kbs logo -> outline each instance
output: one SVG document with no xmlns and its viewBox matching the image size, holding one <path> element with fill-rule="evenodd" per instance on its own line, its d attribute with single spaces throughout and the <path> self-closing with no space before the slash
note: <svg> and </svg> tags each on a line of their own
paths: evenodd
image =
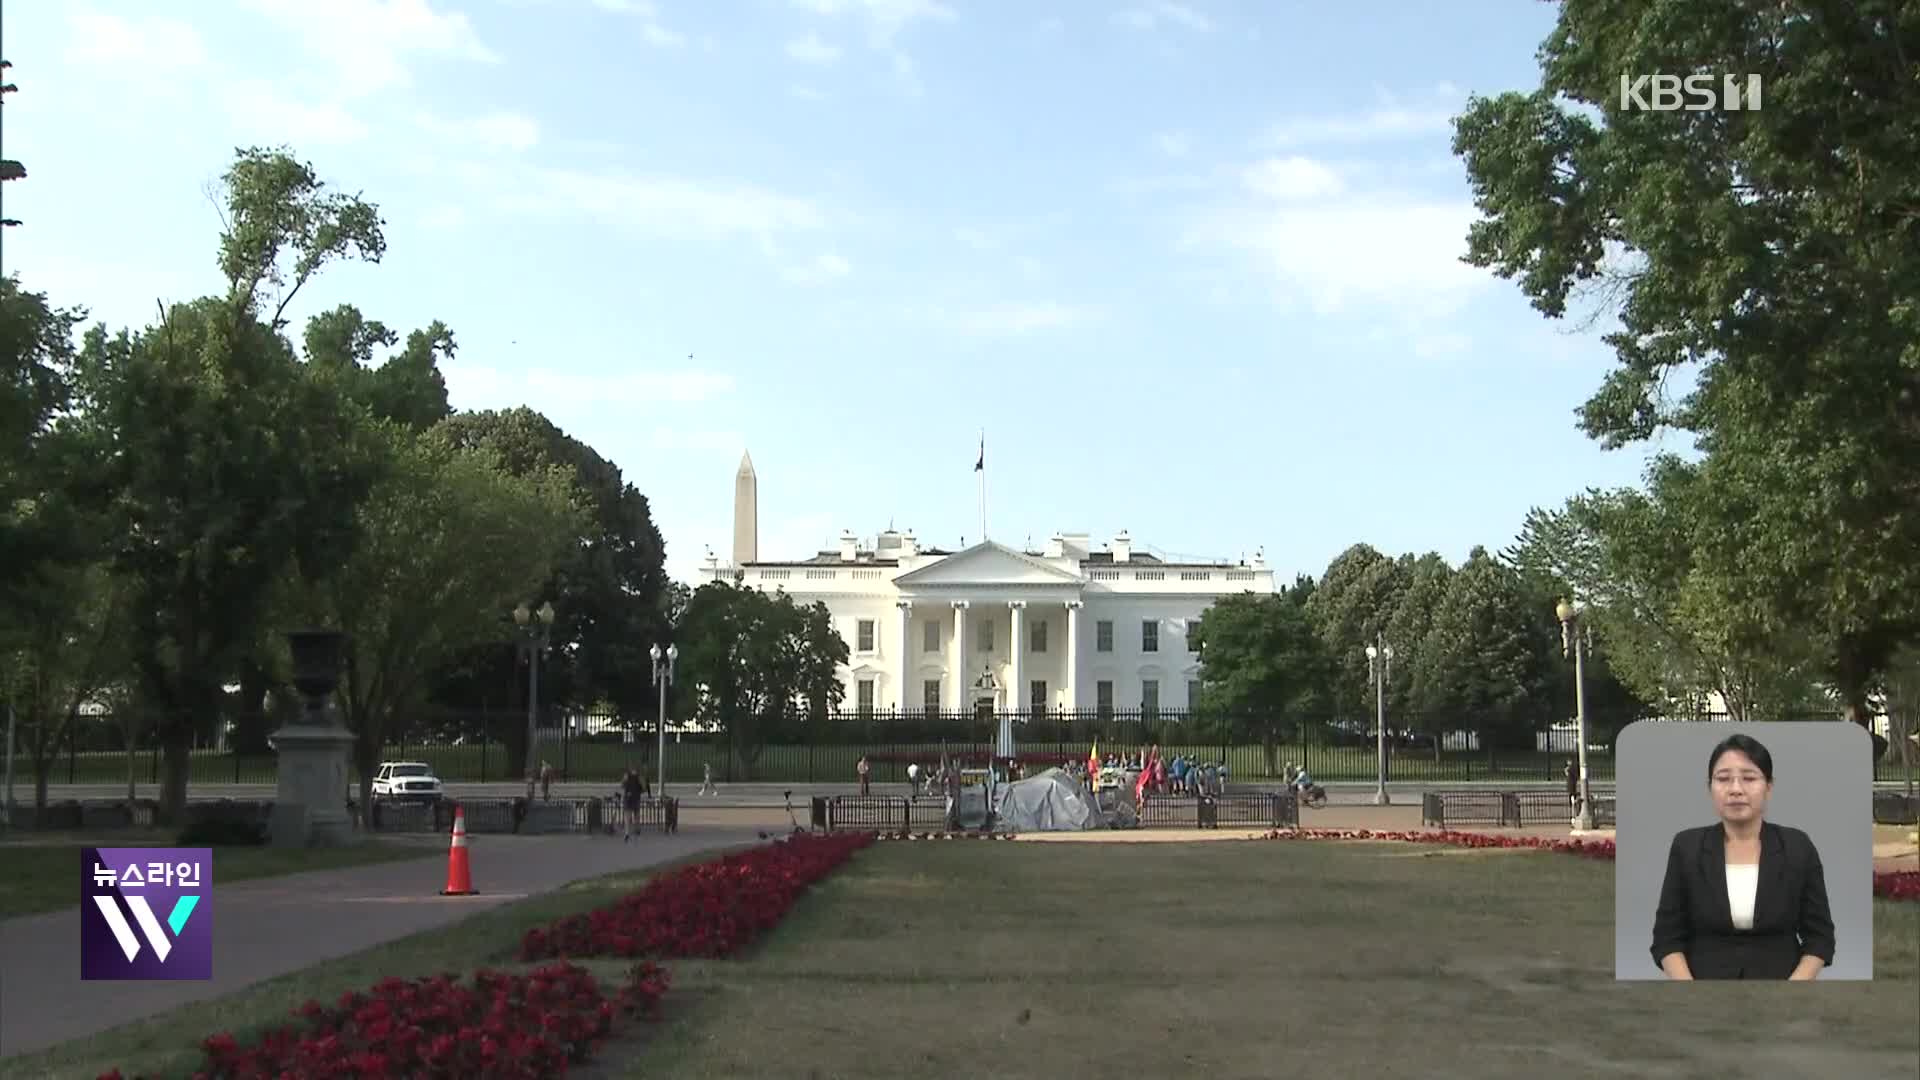
<svg viewBox="0 0 1920 1080">
<path fill-rule="evenodd" d="M 1620 108 L 1624 111 L 1760 111 L 1762 101 L 1762 78 L 1759 74 L 1714 76 L 1697 74 L 1684 77 L 1673 75 L 1643 75 L 1635 77 L 1622 74 L 1620 78 Z"/>
<path fill-rule="evenodd" d="M 82 861 L 81 960 L 82 980 L 203 980 L 212 978 L 211 850 L 199 848 L 84 848 Z"/>
</svg>

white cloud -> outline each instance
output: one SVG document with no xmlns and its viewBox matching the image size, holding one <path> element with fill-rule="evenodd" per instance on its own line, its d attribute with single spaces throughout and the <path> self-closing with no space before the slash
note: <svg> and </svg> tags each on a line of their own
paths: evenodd
<svg viewBox="0 0 1920 1080">
<path fill-rule="evenodd" d="M 502 110 L 459 121 L 445 120 L 424 112 L 415 118 L 421 127 L 444 139 L 468 148 L 521 151 L 529 150 L 539 142 L 539 128 L 537 122 L 523 113 Z"/>
<path fill-rule="evenodd" d="M 650 46 L 665 48 L 683 46 L 687 40 L 685 35 L 667 28 L 660 20 L 658 5 L 648 0 L 593 0 L 594 5 L 604 11 L 637 17 L 641 22 L 640 36 Z"/>
<path fill-rule="evenodd" d="M 1202 212 L 1183 236 L 1188 247 L 1241 253 L 1274 278 L 1282 303 L 1303 299 L 1316 311 L 1329 314 L 1359 304 L 1384 304 L 1403 309 L 1413 307 L 1429 313 L 1453 310 L 1487 283 L 1486 275 L 1462 263 L 1468 225 L 1478 217 L 1470 202 L 1426 199 L 1388 191 L 1331 193 L 1324 197 L 1293 199 L 1258 198 L 1225 208 Z"/>
<path fill-rule="evenodd" d="M 305 103 L 294 101 L 278 92 L 271 84 L 256 80 L 241 80 L 227 85 L 222 91 L 223 103 L 230 119 L 243 137 L 264 142 L 289 143 L 296 145 L 341 144 L 357 141 L 368 134 L 367 126 L 336 102 Z"/>
<path fill-rule="evenodd" d="M 788 95 L 797 99 L 807 101 L 823 101 L 829 99 L 827 94 L 813 87 L 803 84 L 794 84 L 787 89 Z"/>
<path fill-rule="evenodd" d="M 841 49 L 825 41 L 815 34 L 810 32 L 787 43 L 785 50 L 789 57 L 799 62 L 817 66 L 827 66 L 837 61 L 841 55 Z"/>
<path fill-rule="evenodd" d="M 416 54 L 498 64 L 503 58 L 482 42 L 467 16 L 459 12 L 435 11 L 430 0 L 329 0 L 324 4 L 307 0 L 242 0 L 242 6 L 270 18 L 289 32 L 289 36 L 334 67 L 339 93 L 360 96 L 412 83 L 407 61 Z"/>
<path fill-rule="evenodd" d="M 789 267 L 782 272 L 786 279 L 797 284 L 815 285 L 828 283 L 848 276 L 853 271 L 849 261 L 836 253 L 826 253 L 818 256 L 810 262 L 799 266 Z"/>
<path fill-rule="evenodd" d="M 680 178 L 631 176 L 621 173 L 539 168 L 520 171 L 505 177 L 491 164 L 468 162 L 447 167 L 453 177 L 463 180 L 501 207 L 532 216 L 565 210 L 620 223 L 663 231 L 697 230 L 764 236 L 785 232 L 819 230 L 827 224 L 824 212 L 809 200 L 746 184 L 702 184 Z"/>
<path fill-rule="evenodd" d="M 793 6 L 827 18 L 847 17 L 866 23 L 869 46 L 888 56 L 895 73 L 908 96 L 917 97 L 924 91 L 913 61 L 897 44 L 898 37 L 915 22 L 950 22 L 958 18 L 953 9 L 937 0 L 791 0 Z"/>
<path fill-rule="evenodd" d="M 1294 200 L 1319 198 L 1340 193 L 1346 187 L 1338 174 L 1329 166 L 1309 158 L 1292 156 L 1262 160 L 1243 172 L 1245 187 L 1254 193 L 1274 200 Z"/>
<path fill-rule="evenodd" d="M 1122 11 L 1116 17 L 1117 21 L 1133 29 L 1148 31 L 1156 30 L 1162 25 L 1178 26 L 1192 31 L 1207 32 L 1214 28 L 1213 20 L 1190 6 L 1165 0 L 1157 1 Z"/>
<path fill-rule="evenodd" d="M 1331 143 L 1355 143 L 1449 136 L 1463 96 L 1459 88 L 1449 82 L 1442 82 L 1421 97 L 1420 103 L 1408 104 L 1384 89 L 1377 89 L 1378 104 L 1369 110 L 1325 115 L 1290 118 L 1274 126 L 1265 136 L 1265 144 L 1276 149 Z"/>
<path fill-rule="evenodd" d="M 203 65 L 209 57 L 204 40 L 194 27 L 182 21 L 161 16 L 144 16 L 131 19 L 92 11 L 79 11 L 69 14 L 68 21 L 74 40 L 66 52 L 66 59 L 73 63 L 143 69 L 149 72 L 175 71 Z"/>
<path fill-rule="evenodd" d="M 1191 143 L 1187 136 L 1179 133 L 1162 133 L 1154 137 L 1153 146 L 1161 154 L 1170 158 L 1181 158 L 1186 156 L 1191 148 Z"/>
</svg>

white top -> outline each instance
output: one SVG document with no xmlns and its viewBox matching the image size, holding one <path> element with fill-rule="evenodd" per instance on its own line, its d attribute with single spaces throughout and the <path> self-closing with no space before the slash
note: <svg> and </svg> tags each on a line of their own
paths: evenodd
<svg viewBox="0 0 1920 1080">
<path fill-rule="evenodd" d="M 1746 930 L 1753 927 L 1755 901 L 1757 893 L 1759 866 L 1755 864 L 1727 864 L 1726 869 L 1727 891 L 1733 926 L 1737 929 Z"/>
</svg>

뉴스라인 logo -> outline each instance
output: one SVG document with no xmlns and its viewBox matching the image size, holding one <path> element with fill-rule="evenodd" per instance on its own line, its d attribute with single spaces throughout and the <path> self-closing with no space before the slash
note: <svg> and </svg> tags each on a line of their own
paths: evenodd
<svg viewBox="0 0 1920 1080">
<path fill-rule="evenodd" d="M 211 848 L 87 848 L 82 851 L 81 974 L 82 980 L 204 980 L 212 978 L 212 861 Z"/>
</svg>

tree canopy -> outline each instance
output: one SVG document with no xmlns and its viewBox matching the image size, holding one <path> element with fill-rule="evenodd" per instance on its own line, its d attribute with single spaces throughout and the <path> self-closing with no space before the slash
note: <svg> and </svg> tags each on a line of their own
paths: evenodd
<svg viewBox="0 0 1920 1080">
<path fill-rule="evenodd" d="M 1468 261 L 1514 281 L 1542 314 L 1561 319 L 1579 292 L 1617 306 L 1618 328 L 1605 337 L 1619 364 L 1578 414 L 1584 430 L 1610 447 L 1648 438 L 1665 427 L 1691 433 L 1706 456 L 1694 480 L 1701 511 L 1688 537 L 1705 572 L 1737 587 L 1720 591 L 1767 635 L 1804 633 L 1853 716 L 1865 723 L 1866 696 L 1896 650 L 1920 626 L 1920 339 L 1920 79 L 1920 9 L 1895 0 L 1851 4 L 1568 0 L 1540 53 L 1541 83 L 1534 91 L 1473 99 L 1456 122 L 1455 151 L 1463 158 L 1482 218 L 1470 228 Z M 1618 92 L 1621 74 L 1696 71 L 1760 75 L 1764 89 L 1761 109 L 1649 111 L 1628 108 Z M 1663 392 L 1671 375 L 1692 376 L 1694 389 L 1675 401 Z"/>
</svg>

